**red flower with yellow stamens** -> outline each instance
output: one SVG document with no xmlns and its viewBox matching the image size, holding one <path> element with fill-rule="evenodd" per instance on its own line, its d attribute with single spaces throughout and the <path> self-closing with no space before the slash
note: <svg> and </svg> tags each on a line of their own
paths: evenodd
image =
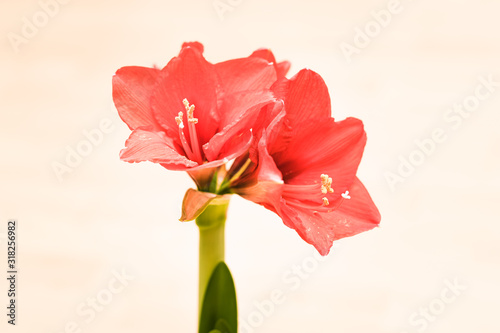
<svg viewBox="0 0 500 333">
<path fill-rule="evenodd" d="M 184 43 L 178 56 L 173 58 L 163 69 L 138 67 L 122 67 L 113 78 L 113 99 L 120 116 L 132 131 L 120 155 L 121 159 L 128 162 L 152 161 L 168 169 L 186 171 L 197 184 L 197 189 L 188 189 L 183 200 L 181 221 L 195 220 L 199 230 L 199 332 L 238 331 L 236 292 L 232 276 L 225 262 L 225 224 L 230 195 L 236 193 L 278 214 L 287 226 L 294 229 L 307 242 L 311 244 L 323 255 L 328 254 L 334 240 L 354 235 L 379 225 L 380 215 L 369 194 L 356 175 L 366 141 L 366 135 L 361 121 L 352 117 L 338 122 L 331 117 L 331 106 L 327 87 L 319 75 L 309 70 L 303 70 L 289 80 L 285 76 L 290 66 L 288 62 L 276 63 L 274 56 L 268 49 L 259 49 L 246 58 L 236 59 L 214 64 L 207 62 L 203 56 L 203 47 L 199 42 Z"/>
<path fill-rule="evenodd" d="M 210 169 L 221 165 L 247 151 L 252 139 L 251 127 L 255 120 L 255 115 L 266 103 L 272 103 L 275 99 L 269 88 L 288 69 L 286 63 L 276 64 L 268 60 L 272 53 L 263 54 L 259 53 L 243 58 L 212 64 L 203 58 L 203 47 L 199 42 L 184 43 L 178 56 L 174 58 L 162 69 L 139 67 L 124 67 L 118 70 L 113 78 L 113 98 L 120 116 L 133 132 L 126 142 L 126 148 L 120 152 L 121 159 L 128 162 L 136 162 L 149 161 L 160 164 L 168 169 L 188 171 L 201 190 L 205 188 L 209 179 Z"/>
<path fill-rule="evenodd" d="M 366 135 L 361 120 L 350 118 L 336 122 L 331 116 L 330 99 L 326 85 L 319 75 L 309 70 L 302 70 L 290 80 L 283 78 L 277 81 L 271 89 L 277 98 L 282 99 L 284 107 L 268 107 L 266 117 L 273 119 L 271 123 L 260 131 L 260 138 L 254 145 L 249 153 L 238 158 L 228 174 L 228 179 L 234 179 L 229 185 L 235 193 L 262 205 L 280 215 L 285 225 L 296 230 L 305 241 L 315 246 L 322 255 L 328 254 L 334 240 L 353 235 L 372 229 L 379 224 L 380 215 L 370 196 L 356 175 L 366 141 Z M 231 176 L 237 172 L 242 175 L 236 179 Z"/>
</svg>

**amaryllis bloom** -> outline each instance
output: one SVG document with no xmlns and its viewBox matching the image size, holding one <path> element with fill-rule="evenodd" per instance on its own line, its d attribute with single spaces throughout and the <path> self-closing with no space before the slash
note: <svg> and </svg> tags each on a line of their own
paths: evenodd
<svg viewBox="0 0 500 333">
<path fill-rule="evenodd" d="M 309 70 L 302 70 L 291 79 L 281 78 L 271 88 L 277 98 L 283 101 L 282 105 L 278 102 L 264 107 L 264 117 L 271 120 L 268 126 L 260 130 L 260 138 L 248 153 L 237 159 L 228 174 L 228 179 L 233 179 L 231 185 L 232 191 L 273 211 L 281 217 L 285 225 L 296 230 L 303 239 L 314 246 L 323 255 L 328 254 L 334 240 L 353 235 L 372 229 L 379 224 L 380 215 L 369 194 L 356 175 L 366 141 L 366 135 L 361 121 L 352 117 L 338 122 L 331 117 L 331 107 L 329 94 L 325 83 L 319 75 Z"/>
<path fill-rule="evenodd" d="M 203 47 L 199 42 L 184 43 L 178 56 L 174 58 L 162 69 L 132 66 L 119 69 L 113 78 L 113 99 L 120 116 L 132 131 L 120 155 L 122 161 L 133 162 L 148 161 L 161 164 L 166 169 L 188 171 L 201 190 L 206 190 L 210 182 L 212 170 L 247 151 L 252 140 L 252 126 L 255 121 L 255 114 L 265 105 L 276 100 L 269 89 L 278 77 L 284 76 L 290 65 L 286 62 L 277 64 L 271 52 L 267 50 L 258 50 L 248 57 L 212 64 L 203 57 Z"/>
</svg>

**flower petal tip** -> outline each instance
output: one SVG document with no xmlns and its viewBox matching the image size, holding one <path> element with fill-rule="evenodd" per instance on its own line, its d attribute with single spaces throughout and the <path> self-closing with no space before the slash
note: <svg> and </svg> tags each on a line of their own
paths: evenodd
<svg viewBox="0 0 500 333">
<path fill-rule="evenodd" d="M 182 49 L 190 47 L 192 47 L 196 49 L 201 53 L 205 52 L 204 51 L 204 45 L 199 42 L 196 41 L 192 42 L 184 42 L 182 45 Z"/>
</svg>

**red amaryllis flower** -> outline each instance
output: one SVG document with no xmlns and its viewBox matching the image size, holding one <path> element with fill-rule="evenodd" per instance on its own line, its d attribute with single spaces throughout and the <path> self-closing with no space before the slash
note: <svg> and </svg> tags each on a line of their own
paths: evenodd
<svg viewBox="0 0 500 333">
<path fill-rule="evenodd" d="M 221 165 L 245 152 L 249 147 L 252 137 L 251 126 L 255 120 L 254 114 L 264 105 L 275 100 L 269 88 L 279 77 L 283 76 L 289 66 L 286 62 L 277 64 L 268 60 L 275 58 L 269 51 L 259 50 L 249 57 L 212 64 L 204 60 L 202 43 L 184 43 L 178 56 L 174 58 L 162 69 L 139 67 L 124 67 L 118 70 L 113 78 L 113 99 L 121 118 L 133 131 L 120 154 L 121 159 L 128 162 L 136 162 L 149 161 L 160 164 L 168 169 L 188 171 L 200 189 L 206 189 L 210 180 L 210 169 Z"/>
<path fill-rule="evenodd" d="M 369 194 L 356 175 L 366 141 L 366 135 L 361 120 L 350 118 L 336 122 L 331 116 L 330 99 L 326 85 L 319 75 L 309 70 L 302 70 L 290 80 L 283 78 L 277 81 L 271 89 L 284 103 L 284 109 L 277 102 L 273 107 L 268 106 L 264 116 L 272 120 L 269 126 L 260 130 L 260 139 L 247 154 L 237 159 L 229 172 L 228 178 L 235 180 L 231 183 L 232 191 L 262 205 L 280 215 L 285 225 L 296 230 L 305 241 L 313 245 L 323 255 L 328 254 L 334 240 L 353 235 L 372 229 L 379 224 L 380 215 Z"/>
</svg>

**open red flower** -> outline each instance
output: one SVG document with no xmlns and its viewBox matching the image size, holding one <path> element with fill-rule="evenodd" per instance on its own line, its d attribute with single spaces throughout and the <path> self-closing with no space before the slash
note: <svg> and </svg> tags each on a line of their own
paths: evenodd
<svg viewBox="0 0 500 333">
<path fill-rule="evenodd" d="M 122 160 L 129 162 L 149 161 L 160 164 L 168 169 L 188 171 L 198 184 L 199 188 L 205 186 L 208 178 L 203 170 L 219 166 L 247 151 L 252 139 L 251 125 L 255 122 L 255 115 L 265 104 L 273 102 L 275 98 L 269 89 L 278 77 L 282 77 L 289 67 L 286 62 L 278 64 L 274 63 L 274 56 L 269 51 L 259 50 L 248 57 L 212 64 L 203 58 L 203 47 L 199 42 L 184 43 L 178 56 L 174 58 L 162 69 L 139 67 L 124 67 L 118 70 L 113 78 L 113 98 L 120 116 L 132 131 L 120 156 Z"/>
<path fill-rule="evenodd" d="M 275 83 L 271 89 L 277 98 L 283 101 L 285 107 L 280 107 L 279 103 L 265 108 L 265 117 L 272 120 L 267 127 L 261 129 L 260 138 L 248 153 L 236 160 L 229 174 L 234 180 L 231 186 L 233 191 L 248 199 L 260 204 L 280 215 L 285 225 L 296 230 L 305 241 L 315 246 L 322 255 L 328 254 L 334 240 L 353 235 L 372 229 L 379 224 L 380 215 L 369 194 L 356 175 L 366 141 L 366 135 L 361 120 L 350 118 L 336 122 L 331 116 L 330 99 L 326 85 L 319 75 L 309 70 L 302 70 L 290 80 L 282 78 Z M 240 172 L 238 179 L 231 175 Z"/>
</svg>

